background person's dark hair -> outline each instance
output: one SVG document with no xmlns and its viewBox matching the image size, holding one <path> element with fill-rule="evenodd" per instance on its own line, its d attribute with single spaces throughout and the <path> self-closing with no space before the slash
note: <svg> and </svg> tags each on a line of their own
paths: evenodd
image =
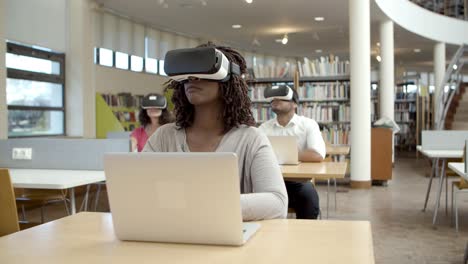
<svg viewBox="0 0 468 264">
<path fill-rule="evenodd" d="M 248 85 L 242 77 L 237 75 L 231 75 L 231 78 L 226 82 L 219 82 L 221 100 L 223 104 L 223 111 L 220 117 L 223 121 L 224 129 L 224 133 L 230 131 L 233 127 L 237 127 L 242 124 L 254 127 L 255 123 L 251 110 L 251 101 L 248 95 Z M 174 110 L 176 118 L 176 123 L 179 128 L 188 128 L 193 124 L 194 118 L 194 106 L 188 100 L 185 94 L 184 84 L 173 80 L 166 83 L 166 89 L 175 89 L 171 100 L 174 104 Z M 200 47 L 214 47 L 219 50 L 231 61 L 239 65 L 242 74 L 247 72 L 247 67 L 244 58 L 236 51 L 230 47 L 218 46 L 211 42 L 198 46 Z"/>
<path fill-rule="evenodd" d="M 160 117 L 159 115 L 158 122 L 159 120 L 159 125 L 163 125 L 165 124 L 174 122 L 174 118 L 170 111 L 167 110 L 167 107 L 166 109 L 162 109 L 162 113 Z M 138 119 L 139 121 L 141 126 L 145 127 L 151 123 L 151 118 L 148 116 L 147 111 L 146 109 L 141 108 L 139 112 Z"/>
</svg>

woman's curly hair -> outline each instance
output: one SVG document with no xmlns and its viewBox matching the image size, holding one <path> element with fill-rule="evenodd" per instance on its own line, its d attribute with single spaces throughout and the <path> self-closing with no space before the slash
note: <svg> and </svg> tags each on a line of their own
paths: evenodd
<svg viewBox="0 0 468 264">
<path fill-rule="evenodd" d="M 248 86 L 244 79 L 238 75 L 231 75 L 231 78 L 226 82 L 219 82 L 221 100 L 223 105 L 223 110 L 220 117 L 223 122 L 224 129 L 222 133 L 226 133 L 236 126 L 243 125 L 254 126 L 255 122 L 251 110 L 251 101 L 248 95 Z M 166 83 L 166 89 L 173 89 L 174 91 L 172 98 L 176 120 L 176 124 L 181 130 L 189 127 L 193 124 L 194 118 L 194 107 L 187 99 L 183 83 L 172 80 Z M 222 52 L 227 57 L 229 61 L 233 62 L 239 65 L 242 74 L 246 72 L 247 67 L 244 58 L 236 51 L 229 47 L 215 45 L 212 42 L 208 42 L 197 47 L 214 47 Z"/>
</svg>

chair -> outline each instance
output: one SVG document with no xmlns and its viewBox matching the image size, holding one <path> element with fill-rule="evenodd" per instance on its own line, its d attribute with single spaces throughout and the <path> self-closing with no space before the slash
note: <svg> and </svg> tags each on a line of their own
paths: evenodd
<svg viewBox="0 0 468 264">
<path fill-rule="evenodd" d="M 54 190 L 32 189 L 15 189 L 16 202 L 22 209 L 22 220 L 26 221 L 25 211 L 24 206 L 40 206 L 41 210 L 41 223 L 45 222 L 44 216 L 45 210 L 45 206 L 55 203 L 63 202 L 64 203 L 67 214 L 70 215 L 70 212 L 67 204 L 68 200 L 66 197 L 67 192 L 60 190 Z"/>
<path fill-rule="evenodd" d="M 457 198 L 459 193 L 468 193 L 468 182 L 462 179 L 460 181 L 456 181 L 452 182 L 452 198 L 451 209 L 452 215 L 455 219 L 455 225 L 456 231 L 458 234 L 459 229 L 458 218 L 458 207 Z M 455 214 L 452 213 L 455 208 Z"/>
<path fill-rule="evenodd" d="M 18 219 L 17 209 L 15 201 L 15 196 L 11 180 L 9 173 L 7 169 L 0 169 L 0 236 L 4 236 L 13 233 L 18 232 L 20 229 Z"/>
</svg>

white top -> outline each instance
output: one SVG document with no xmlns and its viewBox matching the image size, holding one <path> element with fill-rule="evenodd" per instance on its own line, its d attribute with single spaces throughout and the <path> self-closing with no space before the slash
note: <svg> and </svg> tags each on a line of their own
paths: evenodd
<svg viewBox="0 0 468 264">
<path fill-rule="evenodd" d="M 320 154 L 324 159 L 326 154 L 326 146 L 321 134 L 320 129 L 316 121 L 312 119 L 294 114 L 293 118 L 290 121 L 285 127 L 281 126 L 278 122 L 276 118 L 268 121 L 262 124 L 259 128 L 262 131 L 268 136 L 296 136 L 298 140 L 298 147 L 300 151 L 307 150 L 313 150 Z"/>
<path fill-rule="evenodd" d="M 463 155 L 463 150 L 432 150 L 422 149 L 422 146 L 417 146 L 417 150 L 427 157 L 430 158 L 461 158 Z"/>
<path fill-rule="evenodd" d="M 9 169 L 9 171 L 13 185 L 16 188 L 48 189 L 66 189 L 89 184 L 105 181 L 105 176 L 104 171 L 73 170 L 56 170 L 34 169 Z"/>
<path fill-rule="evenodd" d="M 460 176 L 466 180 L 468 181 L 468 173 L 466 173 L 464 172 L 465 168 L 464 167 L 464 163 L 462 162 L 449 162 L 448 165 L 448 167 L 454 171 Z"/>
</svg>

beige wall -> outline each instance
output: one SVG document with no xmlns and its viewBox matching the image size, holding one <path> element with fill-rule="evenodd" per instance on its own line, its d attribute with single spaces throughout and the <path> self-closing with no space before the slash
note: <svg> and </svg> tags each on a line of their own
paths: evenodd
<svg viewBox="0 0 468 264">
<path fill-rule="evenodd" d="M 95 72 L 95 82 L 96 92 L 101 93 L 109 93 L 130 92 L 133 94 L 137 94 L 144 95 L 148 93 L 156 92 L 161 93 L 163 89 L 163 83 L 167 81 L 169 78 L 157 75 L 135 72 L 102 66 L 97 65 L 93 65 Z"/>
</svg>

